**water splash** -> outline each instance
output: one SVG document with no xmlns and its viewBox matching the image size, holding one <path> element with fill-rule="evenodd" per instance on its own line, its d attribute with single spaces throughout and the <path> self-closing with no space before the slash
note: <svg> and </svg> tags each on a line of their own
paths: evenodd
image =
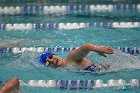
<svg viewBox="0 0 140 93">
<path fill-rule="evenodd" d="M 101 71 L 104 72 L 110 72 L 114 71 L 129 70 L 133 70 L 140 69 L 140 61 L 138 56 L 136 56 L 124 53 L 119 50 L 114 50 L 114 54 L 110 55 L 107 55 L 107 57 L 102 57 L 96 54 L 97 53 L 93 53 L 91 54 L 95 56 L 94 57 L 93 61 L 95 58 L 95 63 L 97 60 L 97 63 L 107 64 L 111 65 L 110 69 L 107 71 Z"/>
</svg>

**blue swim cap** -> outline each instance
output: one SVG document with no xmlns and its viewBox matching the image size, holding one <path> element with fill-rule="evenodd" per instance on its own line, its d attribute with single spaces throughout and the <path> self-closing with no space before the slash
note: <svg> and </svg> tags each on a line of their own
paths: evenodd
<svg viewBox="0 0 140 93">
<path fill-rule="evenodd" d="M 53 53 L 47 52 L 45 53 L 44 53 L 40 56 L 40 60 L 39 60 L 41 64 L 45 64 L 44 65 L 46 64 L 46 60 L 49 56 L 53 55 Z"/>
</svg>

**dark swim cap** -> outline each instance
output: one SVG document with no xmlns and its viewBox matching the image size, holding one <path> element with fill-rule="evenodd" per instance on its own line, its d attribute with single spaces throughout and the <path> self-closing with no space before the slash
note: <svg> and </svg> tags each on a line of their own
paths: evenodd
<svg viewBox="0 0 140 93">
<path fill-rule="evenodd" d="M 40 60 L 39 60 L 41 64 L 45 64 L 44 65 L 46 64 L 46 60 L 49 56 L 53 55 L 53 53 L 47 52 L 45 53 L 44 53 L 40 56 Z"/>
</svg>

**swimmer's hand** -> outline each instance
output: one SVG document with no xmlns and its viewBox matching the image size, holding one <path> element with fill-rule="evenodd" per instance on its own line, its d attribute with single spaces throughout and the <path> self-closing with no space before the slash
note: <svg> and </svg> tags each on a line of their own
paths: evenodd
<svg viewBox="0 0 140 93">
<path fill-rule="evenodd" d="M 106 54 L 113 54 L 114 52 L 112 47 L 106 46 L 95 46 L 95 51 L 100 55 L 106 57 L 105 53 Z"/>
</svg>

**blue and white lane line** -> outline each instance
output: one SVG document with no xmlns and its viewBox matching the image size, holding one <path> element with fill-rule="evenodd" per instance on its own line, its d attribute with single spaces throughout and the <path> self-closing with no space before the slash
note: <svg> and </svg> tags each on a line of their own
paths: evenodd
<svg viewBox="0 0 140 93">
<path fill-rule="evenodd" d="M 83 22 L 78 23 L 74 22 L 76 23 L 24 23 L 16 24 L 18 23 L 10 24 L 12 23 L 4 24 L 0 24 L 0 31 L 5 31 L 20 30 L 40 30 L 38 29 L 47 30 L 56 30 L 56 29 L 60 30 L 64 30 L 79 29 L 89 27 L 99 27 L 114 28 L 140 28 L 140 22 L 85 22 L 87 23 Z"/>
<path fill-rule="evenodd" d="M 107 87 L 105 88 L 116 87 L 125 87 L 125 86 L 129 87 L 127 86 L 132 87 L 140 87 L 140 80 L 136 79 L 125 80 L 121 79 L 115 80 L 113 79 L 107 80 L 107 83 L 104 83 L 104 81 L 99 79 L 95 80 L 31 80 L 27 81 L 27 83 L 22 80 L 20 80 L 20 85 L 22 86 L 37 87 L 55 88 L 64 89 L 90 89 L 99 88 L 103 88 Z"/>
<path fill-rule="evenodd" d="M 0 53 L 16 53 L 31 52 L 39 52 L 37 53 L 48 52 L 46 51 L 51 52 L 69 52 L 73 50 L 74 49 L 79 48 L 77 47 L 67 47 L 69 48 L 61 47 L 56 47 L 52 48 L 46 47 L 20 47 L 22 48 L 17 47 L 9 48 L 5 47 L 1 47 L 0 49 Z M 131 48 L 127 47 L 118 47 L 117 49 L 127 54 L 130 54 L 135 55 L 140 54 L 140 48 L 134 47 Z"/>
<path fill-rule="evenodd" d="M 131 10 L 140 12 L 140 4 L 118 4 L 110 5 L 112 4 L 107 5 L 109 4 L 105 5 L 106 4 L 102 5 L 54 5 L 50 6 L 44 5 L 46 6 L 39 5 L 27 6 L 29 5 L 23 6 L 6 6 L 0 7 L 0 13 L 1 15 L 6 14 L 10 15 L 21 14 L 27 13 L 28 14 L 49 14 L 58 13 L 62 13 L 62 15 L 65 14 L 63 15 L 70 13 L 75 13 L 88 12 L 90 13 L 94 11 L 98 12 L 105 11 L 111 12 L 115 10 Z"/>
</svg>

